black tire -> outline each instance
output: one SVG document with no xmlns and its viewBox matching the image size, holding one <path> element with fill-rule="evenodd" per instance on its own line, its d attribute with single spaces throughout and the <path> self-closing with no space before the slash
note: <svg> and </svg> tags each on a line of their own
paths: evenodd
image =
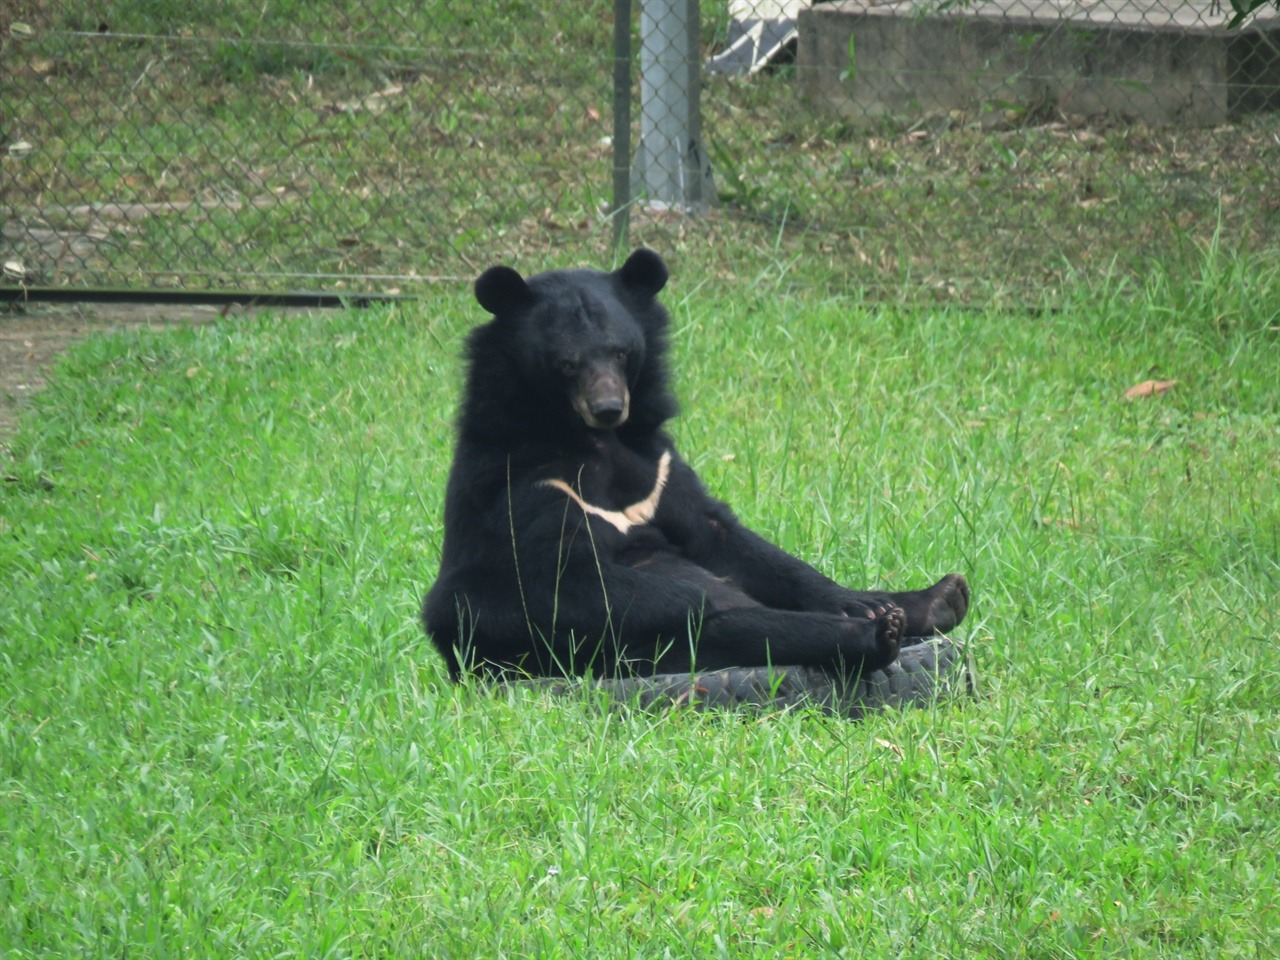
<svg viewBox="0 0 1280 960">
<path fill-rule="evenodd" d="M 885 668 L 851 680 L 814 667 L 731 668 L 693 675 L 664 674 L 643 678 L 604 679 L 591 681 L 561 680 L 512 681 L 508 686 L 525 687 L 567 696 L 590 688 L 604 692 L 611 701 L 635 704 L 648 710 L 669 708 L 778 710 L 807 707 L 856 720 L 875 709 L 925 705 L 946 697 L 975 693 L 973 669 L 962 644 L 944 637 L 907 641 L 896 660 Z"/>
</svg>

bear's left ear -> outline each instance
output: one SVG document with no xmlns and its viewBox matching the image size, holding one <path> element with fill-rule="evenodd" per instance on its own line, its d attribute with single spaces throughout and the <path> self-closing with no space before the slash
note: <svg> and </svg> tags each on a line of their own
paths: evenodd
<svg viewBox="0 0 1280 960">
<path fill-rule="evenodd" d="M 533 294 L 524 278 L 515 269 L 505 266 L 494 266 L 484 271 L 475 282 L 475 295 L 479 304 L 495 316 L 500 316 L 532 303 Z"/>
<path fill-rule="evenodd" d="M 669 272 L 664 260 L 654 251 L 644 248 L 639 248 L 632 253 L 616 273 L 626 289 L 646 297 L 652 297 L 662 290 L 668 280 Z"/>
</svg>

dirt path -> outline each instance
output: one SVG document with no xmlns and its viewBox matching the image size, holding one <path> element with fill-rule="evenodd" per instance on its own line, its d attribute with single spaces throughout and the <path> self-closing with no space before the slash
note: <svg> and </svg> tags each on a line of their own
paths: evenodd
<svg viewBox="0 0 1280 960">
<path fill-rule="evenodd" d="M 162 328 L 182 324 L 214 322 L 222 315 L 222 307 L 125 305 L 35 306 L 21 312 L 0 312 L 0 460 L 8 453 L 7 441 L 12 436 L 19 414 L 27 399 L 44 385 L 44 374 L 57 357 L 76 341 L 97 332 L 143 326 Z"/>
</svg>

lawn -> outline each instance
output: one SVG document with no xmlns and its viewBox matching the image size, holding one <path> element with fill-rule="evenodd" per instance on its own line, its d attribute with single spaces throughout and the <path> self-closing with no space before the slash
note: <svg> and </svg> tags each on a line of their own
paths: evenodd
<svg viewBox="0 0 1280 960">
<path fill-rule="evenodd" d="M 757 716 L 639 713 L 594 702 L 451 688 L 415 617 L 438 557 L 461 339 L 480 312 L 461 289 L 395 308 L 228 321 L 202 328 L 93 338 L 69 355 L 27 413 L 0 475 L 0 956 L 208 957 L 1265 957 L 1280 940 L 1277 872 L 1280 843 L 1280 654 L 1276 644 L 1280 567 L 1280 275 L 1271 264 L 1206 252 L 1202 271 L 1077 287 L 1051 311 L 880 306 L 807 292 L 808 278 L 784 270 L 723 282 L 693 258 L 672 256 L 673 363 L 685 410 L 675 429 L 684 454 L 749 524 L 845 583 L 907 588 L 954 569 L 970 575 L 976 604 L 963 628 L 982 680 L 981 697 L 849 723 L 802 712 Z M 1177 380 L 1165 393 L 1129 401 L 1124 391 L 1145 380 Z"/>
</svg>

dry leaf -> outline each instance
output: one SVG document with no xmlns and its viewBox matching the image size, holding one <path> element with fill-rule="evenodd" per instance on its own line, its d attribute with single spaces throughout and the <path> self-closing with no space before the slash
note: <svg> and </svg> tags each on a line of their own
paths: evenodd
<svg viewBox="0 0 1280 960">
<path fill-rule="evenodd" d="M 1131 387 L 1123 393 L 1126 400 L 1163 394 L 1179 382 L 1175 380 L 1166 380 L 1162 381 L 1148 380 Z"/>
<path fill-rule="evenodd" d="M 903 752 L 900 746 L 881 738 L 876 738 L 875 741 L 878 745 L 891 751 L 899 757 L 903 757 Z"/>
<path fill-rule="evenodd" d="M 379 114 L 386 110 L 388 106 L 387 100 L 402 93 L 404 88 L 399 84 L 392 84 L 380 91 L 369 95 L 361 99 L 335 103 L 328 106 L 332 111 L 340 113 L 354 113 L 364 111 L 374 114 Z"/>
</svg>

